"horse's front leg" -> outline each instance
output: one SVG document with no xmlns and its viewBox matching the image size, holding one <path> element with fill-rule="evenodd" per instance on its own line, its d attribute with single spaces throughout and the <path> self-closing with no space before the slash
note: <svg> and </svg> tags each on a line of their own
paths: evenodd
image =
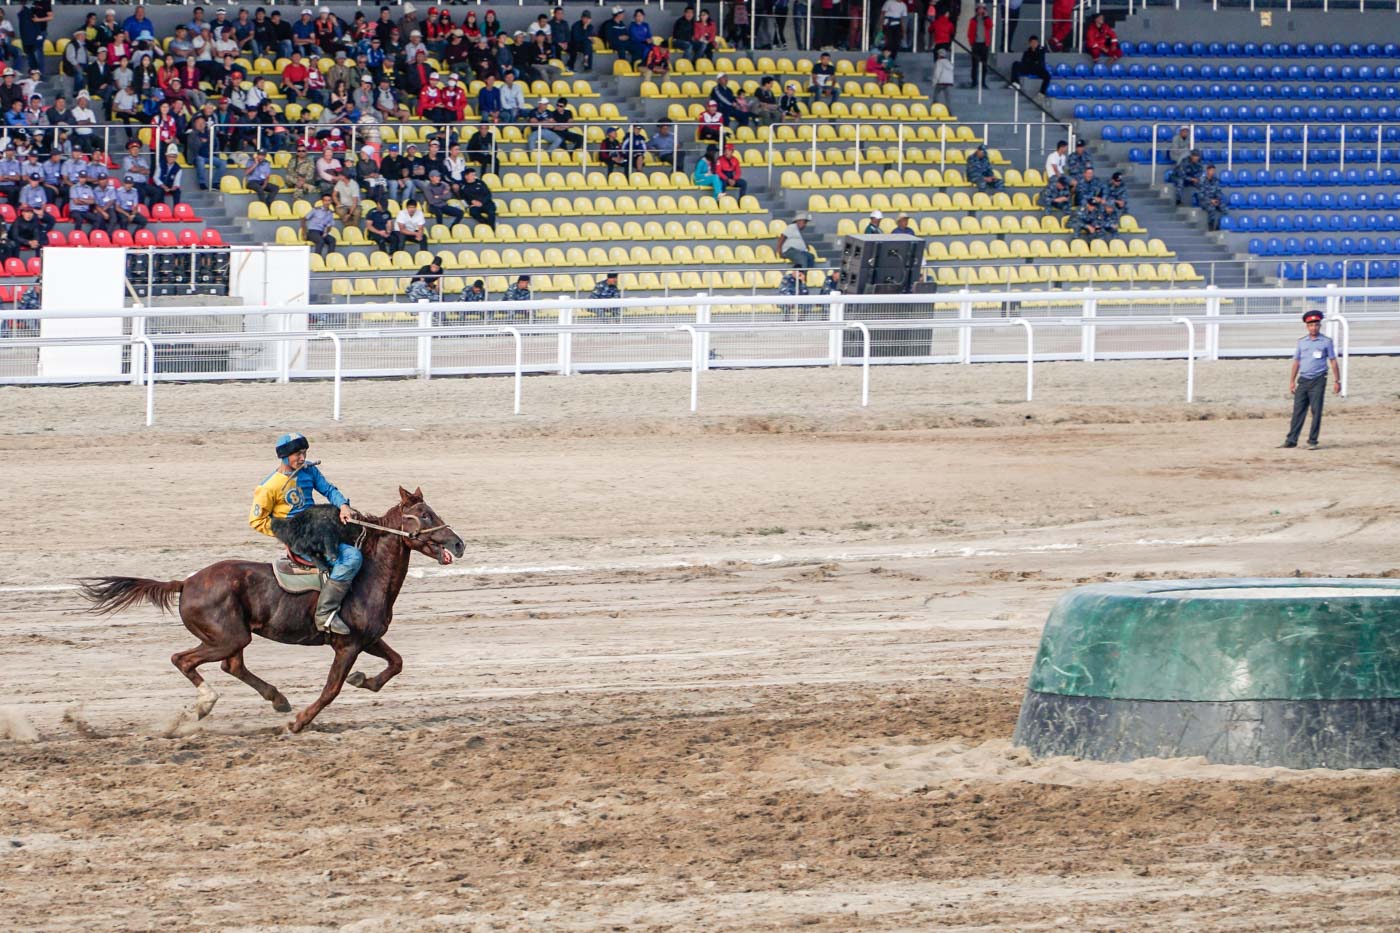
<svg viewBox="0 0 1400 933">
<path fill-rule="evenodd" d="M 350 637 L 344 637 L 335 648 L 335 656 L 328 675 L 326 684 L 319 697 L 298 715 L 288 726 L 290 732 L 297 733 L 303 730 L 339 693 L 361 650 L 361 646 L 351 641 Z"/>
<path fill-rule="evenodd" d="M 364 674 L 357 671 L 350 674 L 347 681 L 350 685 L 375 692 L 379 691 L 391 679 L 402 671 L 402 658 L 381 639 L 375 643 L 364 648 L 364 653 L 382 658 L 387 662 L 385 668 L 373 678 L 366 678 Z"/>
</svg>

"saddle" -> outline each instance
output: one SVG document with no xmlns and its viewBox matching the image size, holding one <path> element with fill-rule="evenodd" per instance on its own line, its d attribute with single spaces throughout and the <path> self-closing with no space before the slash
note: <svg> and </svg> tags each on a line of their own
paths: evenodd
<svg viewBox="0 0 1400 933">
<path fill-rule="evenodd" d="M 271 566 L 278 584 L 285 592 L 293 594 L 320 591 L 324 582 L 324 576 L 316 565 L 302 559 L 287 548 L 285 555 L 273 561 Z"/>
</svg>

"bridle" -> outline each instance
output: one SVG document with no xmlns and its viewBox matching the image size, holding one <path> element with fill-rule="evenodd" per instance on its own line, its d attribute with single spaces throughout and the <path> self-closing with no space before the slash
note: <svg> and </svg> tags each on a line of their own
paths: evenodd
<svg viewBox="0 0 1400 933">
<path fill-rule="evenodd" d="M 347 523 L 357 525 L 410 540 L 416 540 L 420 537 L 444 529 L 452 530 L 446 523 L 410 531 L 380 525 L 353 517 Z M 416 515 L 406 514 L 403 518 L 412 520 L 421 526 L 421 520 Z"/>
</svg>

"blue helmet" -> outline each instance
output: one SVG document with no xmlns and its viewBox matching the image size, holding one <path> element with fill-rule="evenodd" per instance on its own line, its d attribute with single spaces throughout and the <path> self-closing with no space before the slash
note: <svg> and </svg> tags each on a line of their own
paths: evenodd
<svg viewBox="0 0 1400 933">
<path fill-rule="evenodd" d="M 294 432 L 289 432 L 282 435 L 277 441 L 276 454 L 281 460 L 285 464 L 292 453 L 308 450 L 309 444 L 304 435 Z"/>
</svg>

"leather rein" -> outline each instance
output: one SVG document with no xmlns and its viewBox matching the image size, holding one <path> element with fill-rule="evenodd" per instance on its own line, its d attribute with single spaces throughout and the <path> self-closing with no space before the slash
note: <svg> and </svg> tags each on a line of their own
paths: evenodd
<svg viewBox="0 0 1400 933">
<path fill-rule="evenodd" d="M 442 529 L 450 529 L 449 525 L 445 523 L 420 529 L 410 532 L 400 529 L 380 525 L 357 518 L 353 516 L 347 523 L 405 538 L 411 540 L 415 540 L 421 536 L 429 534 Z M 416 516 L 407 515 L 403 518 L 419 521 Z"/>
</svg>

